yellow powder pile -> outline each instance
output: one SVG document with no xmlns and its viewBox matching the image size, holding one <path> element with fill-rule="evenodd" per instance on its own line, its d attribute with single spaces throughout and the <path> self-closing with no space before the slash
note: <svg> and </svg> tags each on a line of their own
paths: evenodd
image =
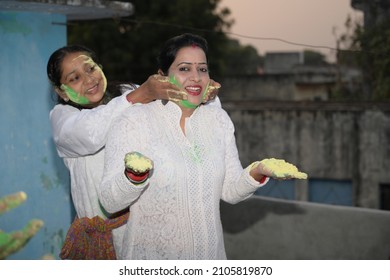
<svg viewBox="0 0 390 280">
<path fill-rule="evenodd" d="M 145 157 L 141 154 L 137 152 L 132 152 L 125 155 L 125 164 L 126 168 L 130 169 L 135 172 L 138 173 L 143 173 L 148 171 L 152 169 L 153 165 L 151 160 Z"/>
<path fill-rule="evenodd" d="M 281 159 L 269 158 L 270 159 L 265 159 L 260 162 L 268 169 L 272 172 L 275 178 L 284 178 L 289 177 L 299 179 L 307 179 L 307 174 L 299 171 L 297 167 L 290 163 L 286 162 L 286 161 Z"/>
</svg>

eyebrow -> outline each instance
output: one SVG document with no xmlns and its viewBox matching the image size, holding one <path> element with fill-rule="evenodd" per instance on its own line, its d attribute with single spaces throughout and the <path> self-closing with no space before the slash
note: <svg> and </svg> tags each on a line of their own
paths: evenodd
<svg viewBox="0 0 390 280">
<path fill-rule="evenodd" d="M 179 66 L 183 64 L 186 64 L 187 66 L 187 64 L 191 65 L 196 64 L 203 65 L 207 65 L 207 63 L 205 62 L 196 63 L 186 62 L 180 62 L 182 63 L 178 63 L 177 66 Z"/>
<path fill-rule="evenodd" d="M 77 59 L 83 56 L 85 56 L 85 60 L 84 58 L 83 63 L 87 62 L 88 60 L 92 60 L 93 62 L 92 58 L 89 57 L 85 55 L 80 55 L 76 57 L 77 58 L 72 59 L 72 62 Z M 65 80 L 67 80 L 67 78 L 75 72 L 76 72 L 76 69 L 74 69 L 65 76 Z"/>
<path fill-rule="evenodd" d="M 74 70 L 72 71 L 65 76 L 64 78 L 65 82 L 68 78 L 68 77 L 72 75 L 76 70 Z"/>
</svg>

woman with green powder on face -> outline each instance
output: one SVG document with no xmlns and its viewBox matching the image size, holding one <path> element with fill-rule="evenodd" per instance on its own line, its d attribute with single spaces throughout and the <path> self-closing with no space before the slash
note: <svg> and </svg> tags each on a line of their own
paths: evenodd
<svg viewBox="0 0 390 280">
<path fill-rule="evenodd" d="M 186 92 L 188 96 L 187 100 L 164 101 L 158 100 L 123 112 L 112 126 L 108 135 L 103 179 L 99 192 L 100 201 L 108 212 L 115 212 L 129 207 L 131 215 L 128 221 L 119 258 L 124 259 L 226 259 L 219 209 L 220 199 L 233 204 L 250 197 L 260 187 L 266 184 L 270 177 L 288 179 L 305 174 L 288 171 L 277 174 L 262 162 L 256 162 L 243 169 L 239 160 L 234 134 L 234 126 L 228 115 L 221 107 L 202 105 L 211 82 L 208 68 L 207 43 L 203 38 L 193 34 L 183 34 L 167 41 L 160 52 L 158 70 L 159 74 L 168 77 L 170 82 Z M 138 173 L 140 181 L 132 170 L 141 171 L 139 168 L 142 157 L 146 163 L 151 162 L 140 174 L 149 174 L 146 179 Z M 284 166 L 288 164 L 278 160 L 271 160 Z M 128 159 L 135 154 L 135 163 Z"/>
<path fill-rule="evenodd" d="M 68 259 L 116 259 L 115 253 L 122 238 L 123 229 L 122 225 L 126 222 L 128 214 L 122 215 L 116 214 L 110 215 L 103 210 L 98 200 L 97 189 L 102 177 L 104 157 L 104 148 L 108 130 L 118 115 L 125 110 L 132 107 L 136 103 L 147 103 L 156 99 L 179 100 L 186 99 L 188 95 L 169 82 L 167 78 L 156 75 L 150 76 L 145 83 L 139 86 L 128 84 L 121 85 L 107 92 L 108 83 L 94 53 L 90 50 L 82 46 L 66 46 L 55 51 L 49 59 L 47 66 L 48 77 L 58 96 L 58 103 L 50 113 L 53 137 L 59 155 L 64 161 L 70 173 L 72 198 L 77 216 L 68 233 L 65 244 L 61 253 L 61 258 Z M 212 98 L 216 96 L 217 90 L 208 92 Z M 101 228 L 103 224 L 107 230 L 103 232 L 95 229 Z M 115 247 L 112 246 L 112 237 Z"/>
</svg>

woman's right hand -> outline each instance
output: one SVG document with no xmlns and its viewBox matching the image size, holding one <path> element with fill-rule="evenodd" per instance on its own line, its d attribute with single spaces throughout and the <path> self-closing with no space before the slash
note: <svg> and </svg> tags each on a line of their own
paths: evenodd
<svg viewBox="0 0 390 280">
<path fill-rule="evenodd" d="M 130 93 L 127 96 L 128 101 L 134 103 L 148 103 L 157 99 L 174 101 L 187 100 L 187 93 L 176 86 L 169 82 L 169 77 L 156 74 L 149 77 L 141 86 Z"/>
<path fill-rule="evenodd" d="M 151 170 L 153 169 L 153 161 L 146 156 L 138 152 L 130 152 L 125 155 L 124 161 L 125 165 L 125 174 L 126 176 L 132 183 L 137 184 L 143 183 L 145 180 L 149 178 Z"/>
</svg>

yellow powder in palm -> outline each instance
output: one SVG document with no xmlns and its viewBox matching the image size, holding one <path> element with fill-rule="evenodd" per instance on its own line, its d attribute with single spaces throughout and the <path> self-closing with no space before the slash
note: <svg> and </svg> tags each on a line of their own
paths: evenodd
<svg viewBox="0 0 390 280">
<path fill-rule="evenodd" d="M 278 178 L 282 178 L 289 177 L 300 179 L 307 179 L 307 174 L 299 171 L 297 167 L 290 163 L 286 162 L 286 161 L 281 159 L 269 158 L 270 159 L 265 159 L 261 161 L 262 164 L 273 173 L 274 177 Z"/>
<path fill-rule="evenodd" d="M 125 164 L 126 168 L 128 168 L 137 173 L 143 173 L 148 171 L 153 168 L 152 167 L 152 161 L 149 159 L 136 152 L 134 152 L 126 154 L 125 159 Z"/>
</svg>

